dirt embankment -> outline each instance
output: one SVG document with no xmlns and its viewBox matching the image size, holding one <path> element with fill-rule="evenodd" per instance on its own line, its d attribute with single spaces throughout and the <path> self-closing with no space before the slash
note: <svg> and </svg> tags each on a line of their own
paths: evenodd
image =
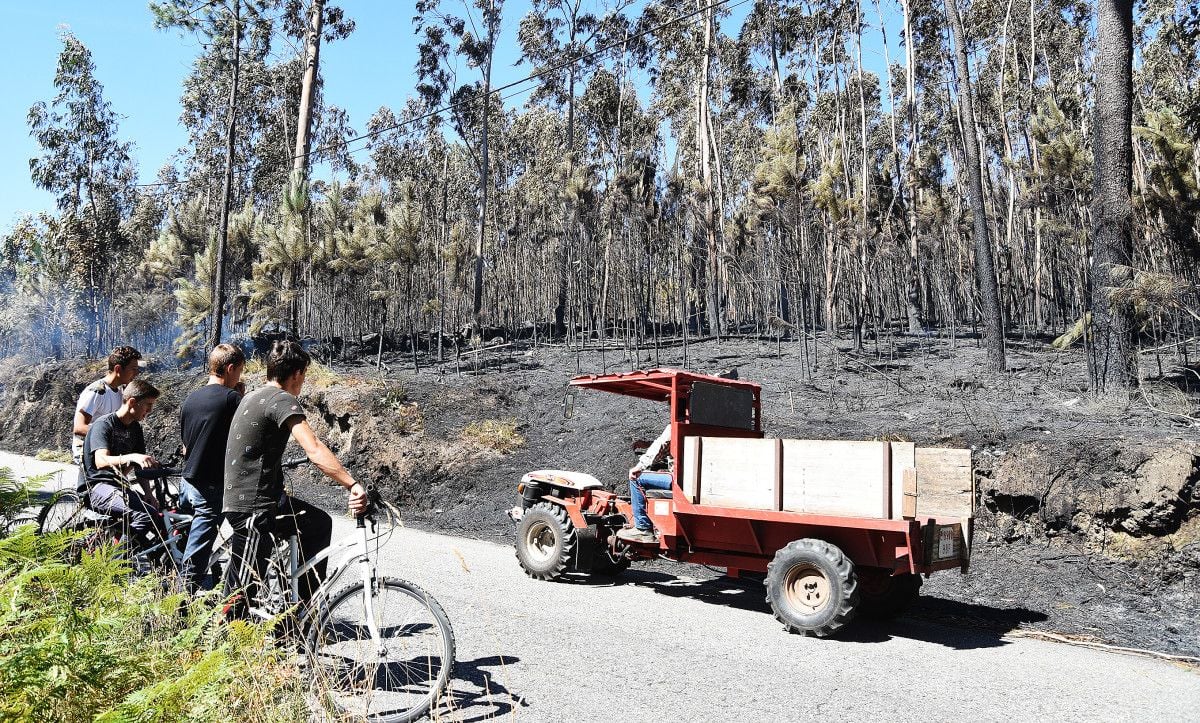
<svg viewBox="0 0 1200 723">
<path fill-rule="evenodd" d="M 915 614 L 965 618 L 968 625 L 1015 624 L 1085 635 L 1122 644 L 1200 654 L 1200 438 L 1185 423 L 1195 415 L 1197 395 L 1171 373 L 1146 384 L 1145 401 L 1132 405 L 1088 401 L 1082 358 L 1032 345 L 1011 347 L 1009 373 L 983 373 L 983 352 L 973 342 L 920 339 L 863 357 L 822 343 L 816 369 L 806 369 L 795 346 L 742 341 L 690 345 L 686 367 L 712 373 L 738 366 L 740 377 L 763 383 L 764 419 L 770 436 L 835 439 L 905 439 L 928 445 L 960 445 L 974 447 L 979 503 L 975 559 L 970 576 L 934 575 Z M 571 419 L 563 417 L 564 384 L 572 374 L 684 365 L 680 347 L 629 355 L 543 347 L 514 354 L 501 369 L 477 375 L 456 375 L 451 367 L 377 374 L 373 368 L 347 366 L 317 377 L 304 396 L 310 422 L 357 475 L 387 490 L 418 526 L 503 540 L 511 532 L 503 511 L 515 502 L 515 484 L 526 470 L 542 468 L 582 469 L 619 488 L 634 458 L 628 443 L 655 436 L 666 420 L 660 405 L 602 393 L 579 395 Z M 74 399 L 100 367 L 67 363 L 23 366 L 10 359 L 0 371 L 0 448 L 29 454 L 43 448 L 67 449 Z M 151 368 L 146 375 L 165 392 L 147 426 L 151 447 L 168 452 L 178 443 L 176 409 L 188 391 L 203 382 L 203 374 Z M 499 453 L 469 425 L 482 420 L 512 421 L 520 442 L 512 452 Z M 337 503 L 340 495 L 326 486 L 305 484 L 306 490 Z M 950 612 L 939 601 L 955 601 Z"/>
</svg>

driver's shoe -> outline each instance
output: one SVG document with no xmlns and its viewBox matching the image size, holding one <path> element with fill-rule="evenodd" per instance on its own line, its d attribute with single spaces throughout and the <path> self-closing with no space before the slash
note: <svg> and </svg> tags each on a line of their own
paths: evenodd
<svg viewBox="0 0 1200 723">
<path fill-rule="evenodd" d="M 622 540 L 629 542 L 647 544 L 654 544 L 657 540 L 652 529 L 643 529 L 635 527 L 623 528 L 617 532 L 617 537 Z"/>
</svg>

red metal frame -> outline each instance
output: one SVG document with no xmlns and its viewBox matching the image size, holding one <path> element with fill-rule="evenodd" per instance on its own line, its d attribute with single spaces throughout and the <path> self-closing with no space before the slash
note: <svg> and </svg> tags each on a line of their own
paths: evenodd
<svg viewBox="0 0 1200 723">
<path fill-rule="evenodd" d="M 817 515 L 791 512 L 716 507 L 691 503 L 679 485 L 689 460 L 685 459 L 683 439 L 688 436 L 714 436 L 762 439 L 761 386 L 753 383 L 671 369 L 656 369 L 616 374 L 578 376 L 569 385 L 670 403 L 671 453 L 675 461 L 671 498 L 647 499 L 647 512 L 660 533 L 658 549 L 643 545 L 644 557 L 663 555 L 681 561 L 763 572 L 777 551 L 791 541 L 806 537 L 820 538 L 838 546 L 858 566 L 888 570 L 894 573 L 926 573 L 965 566 L 965 560 L 927 561 L 924 529 L 938 521 L 927 518 L 896 520 Z M 687 402 L 693 383 L 698 381 L 749 390 L 753 393 L 754 429 L 746 430 L 691 424 Z M 552 497 L 546 498 L 565 506 L 576 527 L 587 526 L 586 514 L 599 515 L 619 512 L 631 519 L 631 504 L 608 491 L 587 490 L 573 501 Z"/>
</svg>

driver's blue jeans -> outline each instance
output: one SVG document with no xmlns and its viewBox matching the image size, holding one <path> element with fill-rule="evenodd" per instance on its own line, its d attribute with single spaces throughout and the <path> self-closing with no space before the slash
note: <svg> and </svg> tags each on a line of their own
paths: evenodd
<svg viewBox="0 0 1200 723">
<path fill-rule="evenodd" d="M 652 530 L 652 523 L 645 511 L 646 499 L 643 489 L 670 489 L 672 484 L 671 475 L 666 473 L 642 472 L 635 481 L 630 483 L 631 502 L 635 526 L 641 530 Z"/>
</svg>

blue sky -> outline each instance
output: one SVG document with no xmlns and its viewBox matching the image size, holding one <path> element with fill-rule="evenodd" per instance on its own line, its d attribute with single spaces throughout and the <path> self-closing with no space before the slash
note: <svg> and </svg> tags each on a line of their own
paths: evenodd
<svg viewBox="0 0 1200 723">
<path fill-rule="evenodd" d="M 54 97 L 53 80 L 61 27 L 66 26 L 92 51 L 97 76 L 120 119 L 120 137 L 134 142 L 141 182 L 151 182 L 159 169 L 187 138 L 178 121 L 181 85 L 199 48 L 197 37 L 154 30 L 146 0 L 45 0 L 39 3 L 6 3 L 9 39 L 0 46 L 0 66 L 8 70 L 7 89 L 0 116 L 0 231 L 9 228 L 21 213 L 53 209 L 51 194 L 35 189 L 29 178 L 28 161 L 38 150 L 28 131 L 26 115 L 31 104 Z M 351 37 L 322 47 L 321 68 L 324 77 L 326 101 L 347 109 L 353 127 L 361 133 L 371 115 L 383 104 L 399 109 L 414 87 L 415 38 L 412 27 L 413 3 L 384 0 L 342 0 L 341 5 L 358 25 Z M 495 82 L 500 84 L 521 78 L 529 72 L 528 66 L 513 67 L 519 54 L 514 36 L 521 17 L 528 11 L 528 0 L 508 0 Z M 866 65 L 882 72 L 882 57 L 869 38 Z M 749 2 L 735 9 L 726 27 L 737 27 L 749 6 Z M 523 103 L 528 95 L 519 93 L 508 101 L 511 106 Z M 276 52 L 291 52 L 282 46 Z"/>
</svg>

